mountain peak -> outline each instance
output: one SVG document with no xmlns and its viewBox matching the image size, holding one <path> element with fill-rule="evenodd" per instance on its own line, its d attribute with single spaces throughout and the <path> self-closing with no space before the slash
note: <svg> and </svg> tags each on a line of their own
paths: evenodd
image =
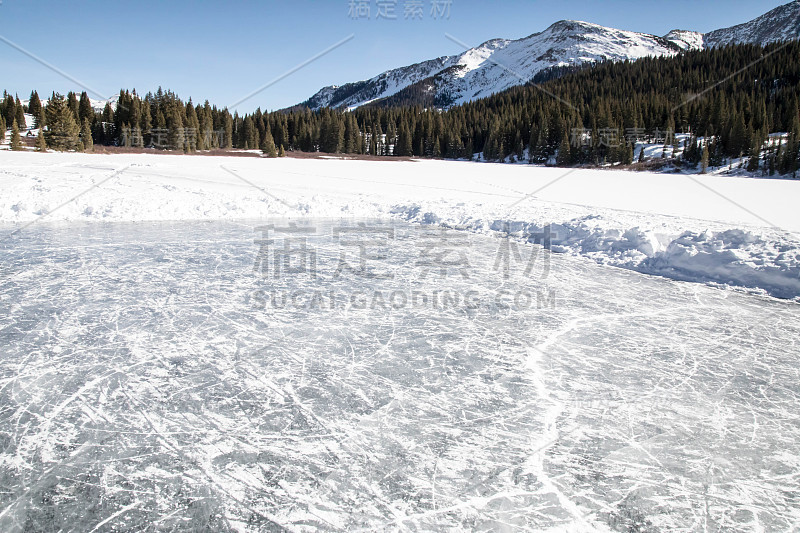
<svg viewBox="0 0 800 533">
<path fill-rule="evenodd" d="M 793 1 L 778 7 L 759 17 L 748 22 L 731 27 L 713 31 L 705 35 L 705 44 L 709 47 L 715 47 L 738 43 L 765 44 L 789 40 L 794 40 L 800 38 L 800 0 Z"/>
<path fill-rule="evenodd" d="M 800 0 L 795 0 L 747 23 L 705 34 L 687 30 L 673 30 L 663 37 L 611 28 L 580 20 L 559 20 L 542 31 L 520 39 L 492 39 L 456 55 L 442 57 L 387 71 L 369 80 L 324 88 L 301 105 L 313 108 L 330 107 L 351 109 L 366 105 L 404 105 L 409 104 L 443 108 L 481 98 L 528 82 L 541 72 L 554 67 L 576 66 L 594 62 L 636 60 L 645 57 L 669 56 L 690 50 L 696 50 L 733 43 L 766 43 L 797 38 L 800 31 Z"/>
<path fill-rule="evenodd" d="M 547 29 L 570 29 L 577 26 L 596 26 L 598 25 L 587 22 L 578 20 L 569 19 L 566 19 L 555 22 Z"/>
<path fill-rule="evenodd" d="M 567 32 L 584 31 L 588 30 L 593 31 L 610 29 L 597 24 L 578 20 L 564 19 L 566 20 L 561 20 L 550 25 L 543 33 Z"/>
<path fill-rule="evenodd" d="M 702 33 L 686 30 L 675 29 L 671 31 L 663 38 L 675 44 L 684 50 L 700 50 L 704 48 L 704 36 Z"/>
</svg>

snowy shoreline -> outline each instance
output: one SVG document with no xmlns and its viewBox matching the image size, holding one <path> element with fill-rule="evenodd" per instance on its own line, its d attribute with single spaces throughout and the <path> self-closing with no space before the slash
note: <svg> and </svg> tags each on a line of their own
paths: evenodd
<svg viewBox="0 0 800 533">
<path fill-rule="evenodd" d="M 335 218 L 399 218 L 419 224 L 439 223 L 482 232 L 506 232 L 524 238 L 551 228 L 553 251 L 590 258 L 599 263 L 684 281 L 730 285 L 786 299 L 800 299 L 800 219 L 794 204 L 800 190 L 800 181 L 728 177 L 671 175 L 604 170 L 575 170 L 511 165 L 440 161 L 387 162 L 167 156 L 17 153 L 0 151 L 0 225 L 15 226 L 32 222 L 106 222 L 188 220 L 236 220 L 302 217 Z"/>
</svg>

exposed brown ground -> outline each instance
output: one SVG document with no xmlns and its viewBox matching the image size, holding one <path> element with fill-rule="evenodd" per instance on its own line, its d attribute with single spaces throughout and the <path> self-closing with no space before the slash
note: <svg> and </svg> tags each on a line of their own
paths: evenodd
<svg viewBox="0 0 800 533">
<path fill-rule="evenodd" d="M 180 151 L 164 150 L 149 148 L 119 147 L 114 146 L 94 145 L 93 153 L 102 154 L 141 154 L 166 155 L 212 156 L 245 157 L 262 157 L 258 154 L 233 150 L 225 150 L 219 149 L 186 153 Z"/>
<path fill-rule="evenodd" d="M 102 154 L 140 154 L 173 155 L 208 156 L 243 157 L 249 157 L 260 158 L 265 156 L 260 154 L 235 150 L 214 149 L 214 150 L 185 153 L 177 151 L 148 148 L 118 147 L 114 146 L 94 145 L 93 153 Z M 346 154 L 309 153 L 296 151 L 289 151 L 284 154 L 289 158 L 300 159 L 333 159 L 379 161 L 411 161 L 411 157 L 399 157 Z M 29 147 L 34 145 L 35 139 L 30 139 Z"/>
<path fill-rule="evenodd" d="M 630 165 L 621 165 L 610 167 L 615 170 L 628 170 L 640 172 L 645 171 L 653 172 L 669 170 L 671 168 L 675 168 L 675 161 L 670 159 L 653 159 L 641 163 L 635 162 Z"/>
<path fill-rule="evenodd" d="M 263 158 L 264 156 L 259 153 L 254 153 L 237 150 L 216 149 L 212 150 L 187 153 L 177 151 L 148 148 L 118 147 L 114 146 L 94 145 L 93 153 L 100 154 L 143 154 L 166 155 L 211 156 Z M 411 162 L 413 157 L 377 156 L 354 154 L 330 154 L 319 152 L 286 151 L 285 157 L 295 159 L 336 159 L 345 160 Z M 627 170 L 639 172 L 646 171 L 654 172 L 668 170 L 668 167 L 674 167 L 674 162 L 670 160 L 654 159 L 641 163 L 635 162 L 630 165 L 617 165 L 609 168 L 613 170 Z M 24 146 L 34 148 L 36 138 L 22 135 L 21 139 Z M 606 168 L 587 165 L 582 168 Z"/>
</svg>

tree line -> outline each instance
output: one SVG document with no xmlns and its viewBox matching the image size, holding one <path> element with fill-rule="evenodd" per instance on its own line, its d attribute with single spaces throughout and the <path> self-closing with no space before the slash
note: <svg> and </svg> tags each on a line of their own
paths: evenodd
<svg viewBox="0 0 800 533">
<path fill-rule="evenodd" d="M 783 173 L 797 171 L 800 143 L 800 42 L 765 46 L 739 45 L 684 53 L 677 56 L 592 64 L 581 67 L 554 68 L 541 73 L 528 84 L 446 110 L 395 105 L 391 99 L 350 111 L 300 108 L 240 115 L 208 104 L 197 105 L 161 88 L 142 97 L 134 91 L 120 91 L 116 108 L 107 104 L 102 111 L 94 110 L 86 93 L 52 94 L 44 104 L 34 90 L 26 109 L 34 117 L 35 127 L 46 126 L 42 145 L 59 150 L 82 150 L 93 144 L 188 151 L 234 148 L 260 150 L 273 157 L 289 151 L 471 159 L 477 155 L 487 161 L 519 161 L 566 166 L 633 163 L 635 144 L 657 131 L 691 134 L 681 147 L 667 134 L 663 143 L 674 145 L 684 164 L 720 166 L 734 158 L 746 157 L 749 169 Z M 24 128 L 23 106 L 18 98 L 5 93 L 0 105 L 0 131 L 13 122 Z M 766 139 L 774 132 L 789 132 L 788 141 L 763 152 Z M 610 141 L 608 132 L 619 132 Z"/>
</svg>

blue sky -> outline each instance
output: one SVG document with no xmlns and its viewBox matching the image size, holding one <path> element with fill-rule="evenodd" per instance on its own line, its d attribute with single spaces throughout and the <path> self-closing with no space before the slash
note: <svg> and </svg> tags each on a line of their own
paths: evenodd
<svg viewBox="0 0 800 533">
<path fill-rule="evenodd" d="M 323 86 L 367 79 L 387 69 L 462 51 L 461 47 L 444 37 L 446 32 L 473 46 L 495 37 L 520 38 L 542 30 L 559 19 L 578 19 L 618 28 L 662 35 L 675 28 L 707 31 L 748 21 L 783 3 L 787 0 L 670 0 L 663 2 L 648 0 L 501 1 L 451 0 L 448 16 L 432 17 L 433 0 L 391 0 L 397 19 L 377 18 L 380 0 L 370 0 L 370 18 L 350 13 L 350 0 L 326 0 L 191 2 L 180 0 L 135 2 L 4 0 L 0 1 L 0 36 L 28 50 L 81 83 L 68 80 L 0 41 L 0 88 L 19 93 L 24 100 L 34 87 L 38 92 L 81 90 L 80 84 L 106 96 L 117 93 L 121 87 L 135 88 L 142 94 L 161 86 L 172 89 L 184 98 L 206 99 L 220 106 L 228 106 L 353 33 L 355 38 L 235 107 L 240 111 L 279 109 L 304 100 Z M 407 2 L 422 3 L 422 19 L 406 20 L 404 16 Z M 439 0 L 441 9 L 446 9 L 447 1 Z"/>
</svg>

